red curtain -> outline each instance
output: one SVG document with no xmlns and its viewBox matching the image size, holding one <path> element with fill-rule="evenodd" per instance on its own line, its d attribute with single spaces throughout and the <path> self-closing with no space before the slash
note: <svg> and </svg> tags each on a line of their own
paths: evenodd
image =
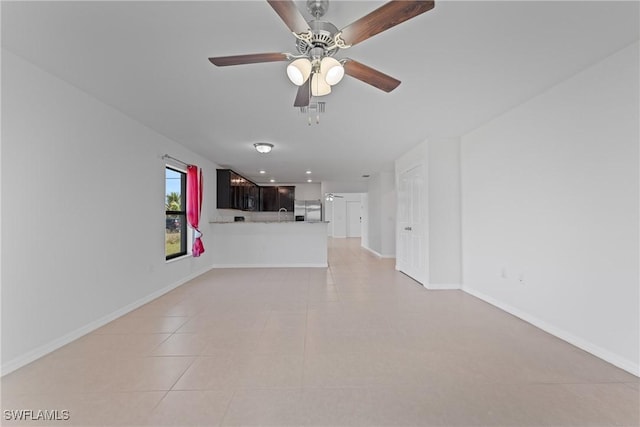
<svg viewBox="0 0 640 427">
<path fill-rule="evenodd" d="M 194 231 L 194 236 L 192 250 L 192 255 L 195 257 L 199 257 L 205 250 L 202 242 L 200 238 L 202 234 L 199 229 L 199 222 L 201 210 L 203 189 L 202 186 L 202 171 L 196 166 L 190 164 L 187 168 L 187 220 L 189 225 Z"/>
</svg>

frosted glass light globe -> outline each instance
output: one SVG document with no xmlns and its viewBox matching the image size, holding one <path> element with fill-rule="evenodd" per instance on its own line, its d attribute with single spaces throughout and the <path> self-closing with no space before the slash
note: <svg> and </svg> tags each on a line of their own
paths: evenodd
<svg viewBox="0 0 640 427">
<path fill-rule="evenodd" d="M 341 63 L 335 59 L 331 57 L 326 57 L 321 60 L 320 69 L 321 73 L 324 77 L 326 83 L 332 86 L 340 82 L 344 76 L 344 69 Z"/>
<path fill-rule="evenodd" d="M 311 62 L 306 58 L 299 58 L 290 63 L 287 67 L 287 75 L 291 82 L 298 86 L 303 85 L 309 77 L 311 73 Z"/>
</svg>

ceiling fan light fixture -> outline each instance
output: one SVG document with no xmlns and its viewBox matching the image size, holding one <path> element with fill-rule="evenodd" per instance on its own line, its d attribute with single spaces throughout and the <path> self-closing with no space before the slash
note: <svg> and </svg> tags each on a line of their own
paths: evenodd
<svg viewBox="0 0 640 427">
<path fill-rule="evenodd" d="M 273 146 L 273 144 L 267 143 L 254 143 L 254 148 L 260 153 L 264 154 L 268 153 L 272 150 Z"/>
<path fill-rule="evenodd" d="M 331 86 L 338 84 L 345 74 L 386 92 L 391 92 L 402 82 L 375 69 L 348 58 L 338 60 L 330 58 L 340 50 L 348 48 L 434 8 L 434 0 L 389 1 L 366 15 L 352 22 L 340 30 L 332 23 L 320 20 L 327 11 L 329 0 L 306 0 L 309 12 L 315 19 L 308 21 L 300 12 L 294 0 L 268 0 L 268 3 L 296 38 L 296 47 L 299 54 L 276 52 L 212 57 L 208 59 L 214 66 L 223 67 L 235 65 L 287 61 L 287 77 L 299 87 L 294 102 L 294 107 L 299 107 L 300 111 L 308 114 L 309 125 L 311 125 L 311 97 L 327 96 L 331 91 Z M 324 102 L 315 100 L 316 108 L 316 123 L 319 123 L 320 113 L 324 112 Z"/>
<path fill-rule="evenodd" d="M 291 82 L 298 86 L 303 85 L 307 80 L 311 74 L 312 66 L 311 62 L 306 58 L 298 58 L 290 63 L 287 67 L 287 75 Z"/>
<path fill-rule="evenodd" d="M 331 87 L 325 80 L 321 73 L 314 73 L 312 77 L 311 84 L 311 95 L 318 97 L 328 95 L 331 91 Z"/>
<path fill-rule="evenodd" d="M 340 82 L 344 76 L 345 73 L 344 68 L 340 62 L 334 58 L 330 57 L 325 57 L 321 60 L 320 67 L 320 71 L 328 85 L 332 86 Z"/>
</svg>

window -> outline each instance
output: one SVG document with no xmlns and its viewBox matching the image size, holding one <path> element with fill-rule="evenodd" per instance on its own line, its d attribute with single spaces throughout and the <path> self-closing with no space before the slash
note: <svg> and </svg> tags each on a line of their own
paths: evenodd
<svg viewBox="0 0 640 427">
<path fill-rule="evenodd" d="M 186 206 L 186 173 L 170 167 L 166 167 L 165 180 L 165 198 L 166 218 L 165 241 L 165 254 L 167 260 L 188 254 L 187 253 L 187 229 Z"/>
</svg>

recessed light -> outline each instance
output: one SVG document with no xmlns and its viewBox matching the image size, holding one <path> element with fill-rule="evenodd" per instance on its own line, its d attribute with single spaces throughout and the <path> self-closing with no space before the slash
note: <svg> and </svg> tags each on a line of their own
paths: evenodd
<svg viewBox="0 0 640 427">
<path fill-rule="evenodd" d="M 306 173 L 307 174 L 311 174 L 312 173 L 311 170 L 307 170 Z"/>
<path fill-rule="evenodd" d="M 275 182 L 275 179 L 271 178 L 273 179 L 270 179 L 270 182 L 273 183 Z"/>
<path fill-rule="evenodd" d="M 260 170 L 259 172 L 260 174 L 264 174 L 267 172 L 264 170 Z"/>
<path fill-rule="evenodd" d="M 308 179 L 307 182 L 310 183 L 312 182 L 312 179 Z"/>
</svg>

